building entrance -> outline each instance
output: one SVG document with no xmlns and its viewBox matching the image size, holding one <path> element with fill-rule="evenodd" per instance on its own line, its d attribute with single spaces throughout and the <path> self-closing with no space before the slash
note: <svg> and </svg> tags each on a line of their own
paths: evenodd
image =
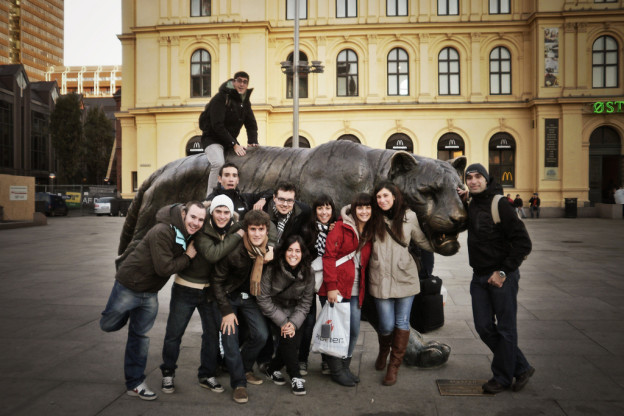
<svg viewBox="0 0 624 416">
<path fill-rule="evenodd" d="M 589 160 L 589 199 L 592 205 L 596 203 L 614 203 L 613 192 L 622 184 L 622 158 L 621 139 L 617 131 L 610 127 L 606 126 L 602 126 L 593 131 L 590 137 Z"/>
</svg>

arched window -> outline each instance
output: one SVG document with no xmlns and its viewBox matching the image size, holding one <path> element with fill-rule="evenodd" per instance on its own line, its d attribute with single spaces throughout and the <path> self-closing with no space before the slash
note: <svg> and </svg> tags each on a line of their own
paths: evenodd
<svg viewBox="0 0 624 416">
<path fill-rule="evenodd" d="M 299 98 L 308 98 L 308 77 L 307 73 L 299 73 Z M 293 99 L 293 75 L 288 73 L 287 78 L 287 98 Z M 304 61 L 307 62 L 307 55 L 300 51 L 299 54 L 299 61 L 300 63 Z M 289 53 L 287 60 L 292 63 L 293 61 L 293 53 Z"/>
<path fill-rule="evenodd" d="M 348 49 L 342 51 L 338 54 L 336 66 L 337 82 L 337 96 L 358 96 L 358 59 L 357 54 L 353 51 Z"/>
<path fill-rule="evenodd" d="M 619 71 L 618 54 L 618 45 L 616 40 L 610 36 L 601 36 L 593 43 L 592 50 L 592 84 L 593 88 L 601 88 L 618 87 L 618 75 Z"/>
<path fill-rule="evenodd" d="M 400 133 L 395 133 L 387 140 L 386 145 L 386 149 L 397 150 L 401 150 L 413 153 L 413 143 L 411 139 L 406 134 Z"/>
<path fill-rule="evenodd" d="M 437 158 L 441 160 L 449 160 L 461 156 L 465 154 L 465 147 L 463 139 L 458 134 L 454 133 L 446 133 L 440 138 L 438 142 L 437 153 Z"/>
<path fill-rule="evenodd" d="M 361 142 L 355 135 L 349 134 L 345 134 L 338 137 L 337 141 L 338 140 L 344 140 L 349 141 L 360 144 Z"/>
<path fill-rule="evenodd" d="M 303 136 L 298 136 L 299 142 L 299 148 L 310 148 L 311 146 L 309 140 Z M 292 143 L 293 139 L 292 136 L 285 142 L 284 147 L 292 147 Z"/>
<path fill-rule="evenodd" d="M 204 152 L 204 149 L 201 143 L 201 136 L 197 135 L 198 136 L 194 136 L 190 139 L 189 140 L 186 145 L 186 156 L 192 156 L 190 155 L 200 154 Z"/>
<path fill-rule="evenodd" d="M 490 54 L 490 94 L 497 95 L 511 94 L 511 55 L 508 49 L 504 47 L 495 47 Z"/>
<path fill-rule="evenodd" d="M 211 95 L 211 58 L 208 51 L 201 49 L 193 52 L 191 59 L 191 97 L 207 97 Z"/>
<path fill-rule="evenodd" d="M 388 70 L 388 95 L 400 95 L 405 96 L 409 95 L 409 70 L 408 55 L 406 51 L 400 48 L 395 48 L 390 51 L 387 62 Z"/>
<path fill-rule="evenodd" d="M 441 50 L 438 57 L 439 73 L 439 95 L 460 95 L 460 73 L 459 54 L 455 49 L 448 47 Z"/>
<path fill-rule="evenodd" d="M 516 148 L 515 141 L 510 134 L 501 132 L 492 136 L 489 143 L 489 173 L 504 187 L 515 187 L 515 152 Z"/>
</svg>

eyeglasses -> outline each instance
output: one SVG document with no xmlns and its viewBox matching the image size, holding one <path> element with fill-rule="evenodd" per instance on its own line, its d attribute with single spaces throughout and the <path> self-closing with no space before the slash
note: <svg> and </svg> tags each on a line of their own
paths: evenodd
<svg viewBox="0 0 624 416">
<path fill-rule="evenodd" d="M 294 199 L 286 199 L 279 197 L 276 198 L 276 199 L 278 203 L 288 205 L 293 205 L 295 201 Z"/>
<path fill-rule="evenodd" d="M 247 79 L 240 78 L 236 78 L 235 81 L 239 83 L 247 85 L 249 82 L 249 80 Z"/>
</svg>

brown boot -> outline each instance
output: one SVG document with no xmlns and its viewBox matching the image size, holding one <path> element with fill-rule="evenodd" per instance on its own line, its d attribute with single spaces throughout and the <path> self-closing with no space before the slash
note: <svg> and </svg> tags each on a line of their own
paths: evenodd
<svg viewBox="0 0 624 416">
<path fill-rule="evenodd" d="M 383 385 L 390 386 L 394 385 L 396 383 L 398 370 L 403 360 L 409 340 L 410 330 L 395 329 L 393 333 L 391 354 L 386 375 L 383 381 Z"/>
<path fill-rule="evenodd" d="M 378 356 L 375 363 L 375 370 L 381 371 L 385 369 L 389 352 L 390 352 L 391 342 L 392 344 L 393 332 L 391 334 L 383 336 L 378 334 L 379 347 L 379 351 Z"/>
</svg>

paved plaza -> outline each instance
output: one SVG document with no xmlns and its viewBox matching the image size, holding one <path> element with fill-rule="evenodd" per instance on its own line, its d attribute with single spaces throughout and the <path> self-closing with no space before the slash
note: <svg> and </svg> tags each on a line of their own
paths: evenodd
<svg viewBox="0 0 624 416">
<path fill-rule="evenodd" d="M 227 373 L 218 378 L 227 391 L 219 395 L 199 387 L 197 380 L 201 327 L 196 313 L 183 340 L 174 395 L 160 392 L 160 357 L 168 309 L 171 283 L 159 293 L 160 308 L 157 321 L 150 334 L 151 342 L 146 381 L 160 396 L 152 403 L 126 396 L 123 377 L 123 353 L 127 330 L 104 334 L 97 324 L 114 282 L 114 264 L 123 218 L 85 216 L 48 219 L 48 226 L 0 230 L 0 373 L 5 381 L 0 392 L 0 415 L 103 415 L 362 415 L 569 415 L 624 415 L 624 220 L 590 219 L 526 219 L 534 250 L 521 268 L 518 320 L 520 347 L 537 371 L 522 393 L 504 392 L 495 396 L 460 397 L 439 395 L 436 379 L 489 379 L 491 354 L 474 331 L 468 287 L 470 278 L 464 232 L 461 236 L 462 248 L 457 255 L 447 258 L 436 256 L 435 274 L 440 276 L 448 290 L 444 326 L 424 336 L 450 344 L 452 351 L 448 364 L 435 370 L 401 367 L 397 384 L 391 388 L 380 385 L 383 374 L 372 367 L 377 351 L 376 333 L 364 322 L 353 364 L 362 381 L 356 388 L 341 387 L 320 374 L 320 357 L 312 353 L 305 397 L 291 395 L 289 384 L 279 387 L 267 381 L 261 386 L 249 386 L 249 404 L 240 405 L 233 402 Z"/>
</svg>

